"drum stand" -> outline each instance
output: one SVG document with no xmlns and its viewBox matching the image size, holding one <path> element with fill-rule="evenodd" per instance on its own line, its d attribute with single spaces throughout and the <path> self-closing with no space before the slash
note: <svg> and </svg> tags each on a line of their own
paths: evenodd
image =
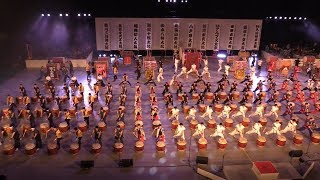
<svg viewBox="0 0 320 180">
<path fill-rule="evenodd" d="M 309 151 L 309 150 L 311 143 L 311 135 L 313 134 L 310 134 L 310 136 L 307 148 L 305 155 L 306 156 L 310 158 Z"/>
<path fill-rule="evenodd" d="M 220 167 L 217 171 L 218 172 L 223 172 L 224 165 L 224 161 L 226 153 L 224 153 L 222 157 L 221 169 Z"/>
</svg>

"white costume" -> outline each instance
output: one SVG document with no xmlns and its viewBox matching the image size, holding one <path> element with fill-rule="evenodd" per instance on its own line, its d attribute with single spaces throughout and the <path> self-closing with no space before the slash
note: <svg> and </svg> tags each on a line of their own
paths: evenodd
<svg viewBox="0 0 320 180">
<path fill-rule="evenodd" d="M 277 105 L 273 105 L 271 108 L 270 112 L 264 115 L 267 116 L 271 116 L 273 113 L 276 117 L 277 118 L 278 118 L 278 114 L 279 108 Z"/>
<path fill-rule="evenodd" d="M 189 74 L 193 72 L 195 72 L 198 77 L 198 74 L 199 76 L 198 71 L 195 64 L 192 64 L 191 67 L 191 69 L 186 73 Z"/>
<path fill-rule="evenodd" d="M 175 133 L 173 137 L 175 138 L 180 136 L 181 139 L 185 140 L 185 136 L 184 132 L 186 128 L 182 125 L 179 124 L 176 130 L 175 129 Z"/>
<path fill-rule="evenodd" d="M 262 66 L 263 61 L 260 59 L 258 61 L 258 66 Z"/>
<path fill-rule="evenodd" d="M 275 133 L 278 135 L 281 135 L 280 130 L 280 126 L 281 126 L 280 122 L 277 121 L 273 123 L 273 126 L 271 130 L 265 133 L 267 135 Z"/>
<path fill-rule="evenodd" d="M 184 66 L 181 68 L 181 72 L 176 76 L 179 77 L 182 75 L 186 75 L 186 78 L 188 78 L 187 68 Z"/>
<path fill-rule="evenodd" d="M 244 119 L 245 117 L 245 115 L 247 111 L 247 107 L 243 105 L 239 107 L 239 111 L 231 116 L 234 117 L 242 115 Z"/>
<path fill-rule="evenodd" d="M 296 130 L 297 124 L 295 121 L 291 120 L 290 120 L 287 125 L 284 129 L 279 132 L 281 133 L 285 133 L 289 131 L 291 131 L 295 134 L 296 134 Z"/>
<path fill-rule="evenodd" d="M 251 77 L 255 77 L 256 71 L 255 66 L 251 66 L 253 67 L 250 67 L 250 75 Z"/>
<path fill-rule="evenodd" d="M 261 117 L 263 117 L 264 109 L 265 108 L 261 105 L 260 105 L 256 107 L 256 111 L 252 114 L 248 116 L 250 117 L 252 116 L 259 115 Z"/>
<path fill-rule="evenodd" d="M 168 119 L 171 120 L 173 118 L 175 118 L 177 121 L 179 116 L 179 111 L 181 111 L 177 108 L 173 108 L 171 111 L 172 113 L 171 117 Z"/>
<path fill-rule="evenodd" d="M 174 82 L 175 82 L 177 77 L 175 73 L 172 77 L 172 78 L 169 83 L 170 86 L 172 86 Z"/>
<path fill-rule="evenodd" d="M 239 134 L 241 138 L 242 136 L 243 138 L 244 129 L 245 127 L 241 124 L 243 123 L 240 123 L 236 125 L 234 130 L 228 134 L 232 135 L 230 136 L 235 136 L 233 135 Z"/>
<path fill-rule="evenodd" d="M 203 69 L 201 76 L 202 74 L 202 76 L 207 75 L 208 75 L 209 79 L 211 77 L 210 74 L 209 69 L 208 71 L 208 66 L 205 66 Z"/>
<path fill-rule="evenodd" d="M 177 73 L 179 63 L 179 59 L 175 58 L 174 63 L 175 69 L 175 73 Z"/>
<path fill-rule="evenodd" d="M 250 134 L 255 133 L 259 135 L 257 136 L 261 136 L 260 129 L 264 126 L 260 125 L 262 124 L 258 122 L 256 123 L 252 126 L 252 129 L 247 132 L 246 133 L 246 134 Z"/>
<path fill-rule="evenodd" d="M 186 120 L 187 119 L 191 117 L 193 119 L 195 119 L 197 110 L 195 109 L 197 108 L 191 108 L 189 111 L 188 116 L 186 116 Z"/>
<path fill-rule="evenodd" d="M 208 67 L 208 60 L 209 59 L 206 58 L 202 59 L 204 63 L 205 68 L 207 65 Z"/>
<path fill-rule="evenodd" d="M 307 82 L 307 88 L 309 89 L 313 89 L 314 85 L 314 81 L 311 79 L 310 78 Z"/>
<path fill-rule="evenodd" d="M 225 65 L 225 73 L 228 77 L 230 66 L 229 65 Z"/>
<path fill-rule="evenodd" d="M 205 125 L 200 123 L 200 125 L 199 123 L 196 127 L 195 134 L 194 132 L 193 136 L 201 135 L 202 138 L 204 138 L 204 130 L 206 129 Z"/>
<path fill-rule="evenodd" d="M 215 137 L 220 136 L 218 137 L 224 138 L 224 134 L 225 128 L 224 126 L 219 124 L 219 126 L 218 124 L 216 130 L 212 135 L 211 133 L 210 137 Z"/>
<path fill-rule="evenodd" d="M 226 116 L 226 118 L 229 118 L 229 116 L 231 109 L 228 105 L 225 105 L 221 114 L 218 115 L 219 118 Z"/>
<path fill-rule="evenodd" d="M 220 72 L 222 69 L 222 65 L 223 61 L 224 60 L 220 59 L 218 61 L 219 65 L 218 63 L 219 67 L 220 68 L 216 71 Z"/>
<path fill-rule="evenodd" d="M 157 81 L 160 82 L 162 78 L 162 81 L 164 79 L 163 76 L 163 69 L 161 66 L 159 69 L 159 73 L 157 77 Z"/>
<path fill-rule="evenodd" d="M 210 118 L 208 119 L 212 119 L 212 117 L 213 109 L 209 106 L 207 106 L 206 109 L 205 113 L 202 115 L 200 116 L 203 118 L 207 116 Z"/>
</svg>

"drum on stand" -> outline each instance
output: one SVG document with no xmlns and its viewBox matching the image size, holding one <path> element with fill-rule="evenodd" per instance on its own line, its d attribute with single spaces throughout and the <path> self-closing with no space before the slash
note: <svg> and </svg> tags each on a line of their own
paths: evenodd
<svg viewBox="0 0 320 180">
<path fill-rule="evenodd" d="M 156 120 L 152 122 L 152 128 L 154 129 L 160 125 L 162 123 L 158 120 Z"/>
<path fill-rule="evenodd" d="M 213 100 L 213 93 L 211 92 L 207 92 L 206 94 L 206 98 L 208 102 L 212 102 Z"/>
<path fill-rule="evenodd" d="M 293 141 L 295 145 L 301 145 L 303 142 L 303 136 L 300 134 L 295 134 L 294 137 Z"/>
<path fill-rule="evenodd" d="M 144 150 L 144 142 L 142 141 L 137 141 L 135 144 L 135 151 L 139 152 Z"/>
<path fill-rule="evenodd" d="M 250 124 L 250 119 L 248 118 L 243 118 L 242 123 L 242 124 L 244 127 L 248 127 Z"/>
<path fill-rule="evenodd" d="M 59 125 L 59 130 L 63 133 L 68 131 L 68 124 L 65 122 L 61 122 Z"/>
<path fill-rule="evenodd" d="M 78 126 L 79 130 L 83 131 L 81 132 L 86 132 L 88 127 L 87 128 L 87 123 L 84 121 L 80 121 L 82 122 L 78 122 Z"/>
<path fill-rule="evenodd" d="M 47 103 L 51 103 L 53 100 L 52 96 L 46 96 L 46 99 Z"/>
<path fill-rule="evenodd" d="M 181 139 L 180 138 L 177 142 L 177 149 L 181 151 L 183 151 L 187 148 L 186 147 L 187 142 L 185 140 Z"/>
<path fill-rule="evenodd" d="M 82 102 L 83 98 L 84 97 L 80 94 L 76 96 L 77 100 L 80 102 Z"/>
<path fill-rule="evenodd" d="M 80 151 L 80 148 L 78 143 L 72 143 L 70 146 L 70 150 L 69 150 L 71 154 L 75 155 L 76 154 Z"/>
<path fill-rule="evenodd" d="M 40 108 L 35 108 L 34 113 L 36 117 L 42 117 L 43 115 L 43 110 Z"/>
<path fill-rule="evenodd" d="M 36 153 L 36 147 L 34 143 L 27 143 L 25 146 L 25 154 L 30 155 L 32 155 Z"/>
<path fill-rule="evenodd" d="M 153 101 L 154 97 L 156 97 L 156 95 L 157 94 L 153 93 L 149 95 L 149 100 L 152 101 Z"/>
<path fill-rule="evenodd" d="M 156 148 L 158 152 L 161 152 L 165 151 L 165 142 L 163 141 L 158 141 L 156 144 Z"/>
<path fill-rule="evenodd" d="M 69 112 L 71 116 L 72 117 L 74 117 L 72 118 L 76 117 L 76 108 L 75 107 L 71 107 L 69 108 Z"/>
<path fill-rule="evenodd" d="M 23 127 L 23 132 L 26 131 L 30 131 L 31 129 L 31 125 L 29 124 L 24 124 Z"/>
<path fill-rule="evenodd" d="M 221 113 L 223 109 L 223 105 L 221 104 L 215 104 L 214 109 L 215 112 L 217 113 Z"/>
<path fill-rule="evenodd" d="M 22 105 L 23 103 L 23 97 L 21 96 L 20 95 L 17 99 L 18 104 Z"/>
<path fill-rule="evenodd" d="M 197 102 L 199 98 L 199 94 L 197 93 L 193 93 L 192 96 L 192 100 L 196 102 L 196 100 Z"/>
<path fill-rule="evenodd" d="M 200 138 L 198 141 L 198 150 L 205 149 L 207 149 L 207 140 L 204 138 Z"/>
<path fill-rule="evenodd" d="M 99 130 L 104 131 L 105 131 L 106 127 L 106 126 L 105 122 L 101 121 L 99 123 L 98 121 L 98 126 Z"/>
<path fill-rule="evenodd" d="M 220 150 L 226 149 L 227 145 L 227 142 L 225 138 L 219 138 L 217 145 L 218 149 L 222 149 Z"/>
<path fill-rule="evenodd" d="M 252 91 L 249 91 L 248 94 L 248 98 L 251 102 L 253 100 L 254 94 Z"/>
<path fill-rule="evenodd" d="M 312 133 L 311 142 L 315 144 L 319 144 L 320 142 L 320 134 L 316 132 L 314 132 Z"/>
<path fill-rule="evenodd" d="M 237 105 L 235 104 L 231 104 L 230 107 L 231 108 L 231 112 L 235 112 L 237 109 Z"/>
<path fill-rule="evenodd" d="M 50 128 L 48 123 L 41 123 L 40 126 L 40 132 L 45 133 L 43 134 L 47 133 L 47 132 Z"/>
<path fill-rule="evenodd" d="M 92 147 L 91 150 L 93 154 L 97 154 L 101 152 L 101 145 L 98 143 L 94 143 L 93 145 L 92 143 Z"/>
<path fill-rule="evenodd" d="M 190 110 L 190 106 L 186 105 L 182 108 L 184 109 L 184 114 L 188 114 L 189 110 Z"/>
<path fill-rule="evenodd" d="M 143 126 L 143 124 L 144 124 L 142 120 L 138 120 L 134 122 L 135 127 L 136 126 L 141 125 L 139 126 Z"/>
<path fill-rule="evenodd" d="M 27 110 L 26 109 L 22 109 L 21 112 L 21 116 L 22 118 L 26 118 L 27 116 Z"/>
<path fill-rule="evenodd" d="M 246 148 L 247 144 L 247 139 L 243 137 L 240 137 L 238 140 L 238 147 L 241 148 Z"/>
<path fill-rule="evenodd" d="M 121 129 L 125 129 L 125 123 L 122 121 L 118 121 L 117 124 L 118 127 L 119 125 Z"/>
<path fill-rule="evenodd" d="M 252 110 L 252 104 L 250 103 L 245 103 L 245 107 L 246 107 L 248 112 Z"/>
<path fill-rule="evenodd" d="M 31 96 L 31 102 L 33 103 L 37 103 L 38 101 L 38 97 L 37 96 L 33 96 L 32 98 Z"/>
<path fill-rule="evenodd" d="M 206 105 L 204 104 L 199 104 L 199 112 L 203 112 L 203 114 L 206 110 Z"/>
<path fill-rule="evenodd" d="M 8 155 L 13 155 L 15 152 L 14 144 L 12 143 L 5 143 L 3 146 L 3 154 Z"/>
<path fill-rule="evenodd" d="M 68 96 L 67 95 L 63 95 L 61 98 L 63 103 L 69 102 L 68 101 Z"/>
<path fill-rule="evenodd" d="M 54 117 L 58 117 L 59 115 L 59 108 L 58 107 L 54 107 L 53 109 L 52 107 L 52 114 Z"/>
<path fill-rule="evenodd" d="M 260 123 L 262 126 L 266 126 L 267 124 L 267 119 L 265 117 L 261 117 L 260 119 Z"/>
<path fill-rule="evenodd" d="M 229 126 L 229 128 L 233 127 L 233 120 L 229 118 L 226 118 L 224 122 L 225 127 L 228 128 Z"/>
<path fill-rule="evenodd" d="M 123 147 L 124 147 L 123 143 L 119 142 L 118 142 L 114 144 L 114 152 L 122 152 L 123 151 Z"/>
<path fill-rule="evenodd" d="M 104 106 L 103 109 L 106 113 L 107 116 L 109 112 L 109 108 L 106 106 Z"/>
<path fill-rule="evenodd" d="M 47 145 L 47 149 L 48 155 L 53 155 L 58 153 L 58 147 L 56 143 L 50 143 Z"/>
<path fill-rule="evenodd" d="M 92 108 L 90 107 L 86 107 L 86 111 L 88 111 L 88 114 L 91 115 L 92 115 Z"/>
<path fill-rule="evenodd" d="M 262 147 L 264 147 L 266 142 L 266 138 L 263 136 L 259 136 L 257 139 L 257 146 Z"/>
<path fill-rule="evenodd" d="M 190 125 L 190 129 L 194 129 L 192 130 L 196 129 L 197 124 L 198 126 L 198 121 L 196 119 L 192 119 L 190 122 L 189 127 Z"/>
<path fill-rule="evenodd" d="M 181 101 L 179 102 L 183 101 L 183 93 L 178 93 L 178 101 Z"/>
<path fill-rule="evenodd" d="M 124 113 L 126 112 L 126 110 L 125 106 L 119 106 L 120 109 L 121 107 L 121 112 Z"/>
<path fill-rule="evenodd" d="M 264 100 L 266 99 L 266 94 L 267 96 L 266 92 L 261 92 L 262 96 L 261 99 Z"/>
<path fill-rule="evenodd" d="M 172 130 L 176 130 L 179 124 L 180 124 L 178 120 L 173 120 L 171 124 L 171 128 Z"/>
<path fill-rule="evenodd" d="M 172 114 L 171 111 L 173 108 L 173 106 L 169 105 L 167 109 L 167 112 L 170 114 Z"/>
<path fill-rule="evenodd" d="M 220 92 L 219 94 L 219 98 L 222 100 L 226 100 L 227 98 L 227 93 L 225 92 Z"/>
<path fill-rule="evenodd" d="M 217 124 L 216 126 L 216 121 L 212 119 L 209 119 L 208 122 L 207 126 L 209 129 L 213 129 L 216 128 Z"/>
<path fill-rule="evenodd" d="M 97 95 L 93 95 L 94 102 L 97 102 L 98 100 L 98 96 Z"/>
<path fill-rule="evenodd" d="M 236 91 L 232 93 L 232 94 L 234 100 L 239 100 L 240 96 L 240 92 Z"/>
<path fill-rule="evenodd" d="M 285 136 L 282 135 L 278 135 L 277 138 L 276 144 L 281 147 L 284 146 L 285 146 L 286 142 L 286 140 Z"/>
</svg>

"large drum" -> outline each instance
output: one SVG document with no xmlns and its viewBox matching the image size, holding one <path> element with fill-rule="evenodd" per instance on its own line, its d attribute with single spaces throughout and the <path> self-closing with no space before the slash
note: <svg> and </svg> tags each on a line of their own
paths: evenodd
<svg viewBox="0 0 320 180">
<path fill-rule="evenodd" d="M 96 154 L 101 152 L 101 145 L 99 143 L 95 143 L 93 144 L 92 145 L 92 149 L 91 150 L 93 154 Z"/>
<path fill-rule="evenodd" d="M 58 147 L 56 143 L 50 143 L 47 145 L 47 149 L 48 155 L 53 155 L 58 153 Z"/>
<path fill-rule="evenodd" d="M 226 149 L 227 143 L 226 139 L 224 138 L 219 138 L 217 145 L 218 149 Z"/>
<path fill-rule="evenodd" d="M 243 118 L 242 123 L 242 124 L 244 127 L 248 127 L 250 124 L 250 119 L 248 118 Z"/>
<path fill-rule="evenodd" d="M 59 130 L 62 132 L 67 132 L 68 130 L 68 124 L 65 122 L 61 122 L 59 125 Z"/>
<path fill-rule="evenodd" d="M 189 110 L 190 110 L 190 106 L 186 105 L 182 108 L 184 109 L 184 114 L 188 114 Z"/>
<path fill-rule="evenodd" d="M 209 119 L 208 122 L 207 126 L 209 129 L 213 129 L 216 128 L 217 124 L 216 126 L 216 121 L 212 119 Z"/>
<path fill-rule="evenodd" d="M 286 140 L 285 136 L 281 135 L 278 135 L 277 139 L 276 144 L 281 147 L 284 146 L 285 146 L 286 142 Z"/>
<path fill-rule="evenodd" d="M 86 132 L 87 130 L 87 123 L 84 121 L 80 121 L 82 122 L 78 122 L 78 126 L 79 130 L 83 131 L 81 132 Z"/>
<path fill-rule="evenodd" d="M 247 108 L 247 111 L 251 111 L 252 109 L 252 104 L 250 103 L 245 103 L 245 107 Z"/>
<path fill-rule="evenodd" d="M 40 108 L 35 108 L 34 113 L 36 117 L 42 117 L 43 115 L 43 110 Z"/>
<path fill-rule="evenodd" d="M 46 99 L 47 103 L 51 103 L 53 100 L 52 96 L 46 96 Z"/>
<path fill-rule="evenodd" d="M 219 94 L 219 98 L 222 100 L 226 100 L 227 98 L 227 93 L 225 92 L 220 92 Z"/>
<path fill-rule="evenodd" d="M 36 153 L 36 147 L 34 143 L 27 143 L 25 146 L 25 154 L 30 155 L 32 155 Z"/>
<path fill-rule="evenodd" d="M 69 110 L 69 112 L 72 118 L 73 116 L 73 119 L 76 115 L 76 108 L 74 107 L 70 107 Z"/>
<path fill-rule="evenodd" d="M 203 112 L 203 114 L 206 110 L 206 105 L 204 104 L 199 104 L 199 112 Z"/>
<path fill-rule="evenodd" d="M 292 106 L 294 108 L 295 107 L 295 103 L 293 102 L 288 102 L 288 104 Z"/>
<path fill-rule="evenodd" d="M 125 127 L 125 123 L 122 121 L 118 121 L 117 123 L 117 127 L 119 125 L 121 129 L 124 129 Z"/>
<path fill-rule="evenodd" d="M 23 127 L 23 132 L 26 131 L 32 130 L 31 129 L 31 125 L 29 124 L 24 124 Z"/>
<path fill-rule="evenodd" d="M 62 102 L 66 103 L 68 100 L 68 96 L 66 95 L 64 95 L 61 97 L 62 101 Z"/>
<path fill-rule="evenodd" d="M 106 127 L 106 126 L 105 122 L 101 121 L 97 123 L 99 124 L 97 125 L 99 129 L 99 130 L 104 131 L 105 131 Z"/>
<path fill-rule="evenodd" d="M 74 143 L 70 145 L 70 149 L 69 152 L 74 155 L 78 153 L 80 149 L 79 144 L 78 143 Z"/>
<path fill-rule="evenodd" d="M 247 145 L 247 139 L 243 137 L 240 137 L 238 140 L 238 147 L 241 148 L 245 148 Z"/>
<path fill-rule="evenodd" d="M 123 143 L 119 142 L 118 142 L 114 144 L 114 152 L 122 152 L 123 151 L 123 147 L 124 147 Z"/>
<path fill-rule="evenodd" d="M 183 93 L 178 93 L 178 101 L 183 101 Z"/>
<path fill-rule="evenodd" d="M 137 141 L 135 144 L 135 151 L 139 152 L 144 150 L 144 142 L 142 141 Z"/>
<path fill-rule="evenodd" d="M 231 104 L 230 107 L 231 108 L 231 112 L 235 112 L 237 109 L 237 105 L 235 104 Z"/>
<path fill-rule="evenodd" d="M 295 134 L 294 137 L 293 141 L 295 145 L 301 145 L 303 142 L 303 136 L 300 134 Z"/>
<path fill-rule="evenodd" d="M 165 93 L 164 97 L 164 101 L 167 102 L 168 100 L 168 98 L 170 94 L 169 93 Z"/>
<path fill-rule="evenodd" d="M 257 146 L 260 147 L 264 147 L 266 142 L 266 138 L 263 136 L 259 136 L 257 139 Z"/>
<path fill-rule="evenodd" d="M 177 129 L 178 125 L 179 125 L 179 121 L 177 120 L 173 120 L 171 124 L 171 129 L 173 130 Z"/>
<path fill-rule="evenodd" d="M 207 140 L 204 138 L 200 138 L 198 141 L 198 150 L 205 149 L 207 149 Z"/>
<path fill-rule="evenodd" d="M 313 132 L 311 138 L 311 142 L 313 142 L 315 144 L 319 144 L 320 142 L 320 134 L 316 132 Z"/>
<path fill-rule="evenodd" d="M 262 96 L 262 98 L 261 96 L 262 100 L 265 100 L 266 98 L 266 92 L 261 92 Z"/>
<path fill-rule="evenodd" d="M 156 143 L 156 147 L 157 151 L 161 151 L 159 152 L 165 151 L 165 142 L 163 141 L 159 141 Z"/>
<path fill-rule="evenodd" d="M 82 102 L 83 98 L 84 97 L 80 94 L 76 96 L 77 100 L 80 102 Z"/>
<path fill-rule="evenodd" d="M 152 128 L 154 129 L 160 125 L 162 123 L 158 120 L 156 120 L 152 122 Z"/>
<path fill-rule="evenodd" d="M 225 127 L 226 127 L 229 128 L 227 127 L 231 128 L 233 125 L 233 120 L 229 118 L 226 118 L 224 123 Z"/>
<path fill-rule="evenodd" d="M 232 94 L 234 100 L 239 100 L 240 96 L 240 92 L 236 91 L 232 93 Z"/>
<path fill-rule="evenodd" d="M 22 109 L 21 112 L 21 116 L 22 118 L 26 118 L 27 116 L 27 110 L 26 109 Z"/>
<path fill-rule="evenodd" d="M 49 129 L 50 128 L 48 123 L 41 123 L 40 126 L 40 132 L 44 133 L 48 133 L 47 132 Z"/>
<path fill-rule="evenodd" d="M 180 139 L 177 141 L 177 149 L 181 151 L 185 150 L 186 148 L 186 144 L 188 143 L 184 140 Z"/>
<path fill-rule="evenodd" d="M 126 110 L 125 106 L 119 106 L 120 110 L 121 108 L 122 113 L 125 113 L 126 111 Z"/>
<path fill-rule="evenodd" d="M 93 95 L 94 102 L 97 102 L 98 100 L 98 96 L 97 95 Z"/>
<path fill-rule="evenodd" d="M 37 96 L 33 96 L 32 98 L 31 96 L 31 102 L 33 103 L 37 103 L 38 101 L 38 97 Z"/>
<path fill-rule="evenodd" d="M 208 92 L 207 94 L 206 92 L 206 97 L 207 101 L 212 102 L 213 98 L 213 93 L 212 92 Z"/>
<path fill-rule="evenodd" d="M 170 115 L 171 113 L 172 108 L 173 110 L 173 106 L 169 105 L 167 109 L 167 111 Z"/>
<path fill-rule="evenodd" d="M 261 117 L 260 120 L 260 122 L 262 126 L 266 126 L 267 124 L 267 119 L 265 117 Z"/>
<path fill-rule="evenodd" d="M 189 127 L 190 125 L 190 129 L 196 129 L 197 124 L 198 126 L 198 121 L 196 119 L 192 119 L 190 122 Z"/>
<path fill-rule="evenodd" d="M 92 108 L 90 107 L 86 107 L 86 111 L 88 111 L 88 114 L 91 115 L 92 115 Z"/>
<path fill-rule="evenodd" d="M 24 97 L 20 96 L 17 98 L 18 104 L 22 105 L 23 103 L 23 98 Z"/>
<path fill-rule="evenodd" d="M 14 144 L 12 143 L 7 143 L 3 145 L 3 154 L 8 155 L 13 155 L 15 152 Z"/>
<path fill-rule="evenodd" d="M 221 104 L 215 104 L 214 109 L 215 112 L 217 113 L 221 113 L 223 109 L 223 105 Z"/>
<path fill-rule="evenodd" d="M 59 108 L 58 107 L 54 107 L 53 109 L 52 107 L 52 114 L 54 117 L 58 117 L 59 115 Z"/>
</svg>

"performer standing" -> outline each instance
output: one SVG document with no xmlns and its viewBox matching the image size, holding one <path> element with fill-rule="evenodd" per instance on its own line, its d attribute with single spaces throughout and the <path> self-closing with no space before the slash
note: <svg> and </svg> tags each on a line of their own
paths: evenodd
<svg viewBox="0 0 320 180">
<path fill-rule="evenodd" d="M 38 150 L 41 148 L 42 148 L 42 141 L 40 132 L 36 129 L 35 128 L 31 128 L 31 130 L 33 133 L 33 138 L 35 139 L 37 151 Z"/>
<path fill-rule="evenodd" d="M 194 106 L 192 106 L 189 111 L 188 114 L 185 118 L 185 119 L 189 119 L 190 118 L 195 119 L 197 110 L 196 109 Z"/>
<path fill-rule="evenodd" d="M 273 127 L 268 131 L 265 133 L 266 135 L 273 134 L 281 135 L 280 130 L 281 124 L 277 118 L 276 122 L 273 123 Z"/>
<path fill-rule="evenodd" d="M 153 76 L 150 74 L 147 81 L 146 81 L 145 85 L 152 84 L 155 86 L 157 86 L 154 80 L 153 81 Z"/>
<path fill-rule="evenodd" d="M 191 136 L 200 136 L 202 138 L 206 137 L 205 136 L 204 132 L 206 128 L 203 122 L 202 122 L 198 124 L 197 123 L 196 129 L 193 135 Z"/>
<path fill-rule="evenodd" d="M 210 118 L 208 119 L 212 119 L 212 114 L 213 112 L 212 105 L 210 105 L 206 107 L 206 110 L 204 114 L 200 116 L 203 118 L 205 118 L 207 116 Z"/>
<path fill-rule="evenodd" d="M 255 133 L 259 136 L 261 136 L 260 129 L 264 126 L 261 125 L 261 121 L 256 122 L 258 123 L 254 123 L 254 124 L 251 129 L 252 130 L 247 131 L 246 134 L 250 134 Z"/>
<path fill-rule="evenodd" d="M 262 116 L 263 118 L 264 111 L 264 107 L 261 105 L 260 105 L 256 107 L 256 111 L 252 114 L 248 116 L 251 117 L 256 115 L 259 115 L 261 119 Z"/>
<path fill-rule="evenodd" d="M 223 60 L 221 59 L 218 60 L 219 69 L 217 70 L 219 73 L 222 69 Z"/>
<path fill-rule="evenodd" d="M 177 73 L 179 62 L 179 58 L 178 60 L 177 56 L 175 56 L 174 61 L 175 73 Z"/>
<path fill-rule="evenodd" d="M 158 73 L 159 73 L 157 77 L 157 80 L 160 84 L 160 81 L 164 79 L 163 76 L 163 69 L 161 66 L 158 71 Z"/>
<path fill-rule="evenodd" d="M 208 67 L 209 66 L 205 66 L 203 69 L 202 74 L 201 72 L 201 76 L 206 75 L 207 75 L 208 78 L 212 77 L 210 75 L 210 73 Z"/>
<path fill-rule="evenodd" d="M 192 64 L 191 67 L 191 69 L 187 72 L 187 76 L 188 75 L 193 72 L 198 76 L 199 76 L 199 75 L 196 64 Z"/>
<path fill-rule="evenodd" d="M 229 134 L 234 137 L 237 133 L 238 135 L 239 133 L 240 137 L 243 137 L 244 132 L 244 128 L 245 128 L 242 124 L 241 122 L 239 123 L 235 126 L 235 129 L 231 132 Z"/>
<path fill-rule="evenodd" d="M 210 137 L 218 137 L 216 136 L 223 138 L 224 138 L 225 128 L 221 122 L 219 125 L 218 124 L 216 130 L 212 135 L 211 133 Z"/>
<path fill-rule="evenodd" d="M 277 119 L 278 117 L 278 113 L 280 109 L 279 110 L 279 105 L 281 104 L 277 103 L 276 104 L 272 106 L 270 112 L 264 115 L 266 116 L 270 116 L 274 114 Z"/>
<path fill-rule="evenodd" d="M 171 111 L 172 114 L 170 118 L 168 119 L 171 120 L 173 118 L 175 118 L 177 121 L 179 117 L 179 114 L 180 110 L 175 106 Z"/>
<path fill-rule="evenodd" d="M 98 144 L 102 145 L 102 131 L 98 128 L 100 127 L 96 126 L 95 127 L 92 133 L 94 137 L 96 143 L 100 143 Z"/>
<path fill-rule="evenodd" d="M 279 132 L 282 133 L 288 133 L 286 132 L 290 131 L 294 134 L 296 134 L 297 124 L 296 120 L 295 119 L 291 119 L 288 123 L 286 127 Z"/>
<path fill-rule="evenodd" d="M 133 133 L 133 134 L 139 141 L 143 141 L 147 140 L 145 138 L 145 133 L 141 124 L 136 124 L 138 125 L 134 128 Z"/>
<path fill-rule="evenodd" d="M 124 139 L 123 133 L 123 129 L 119 126 L 121 125 L 116 125 L 118 126 L 114 129 L 114 133 L 115 143 L 118 142 L 119 142 L 123 143 L 123 137 Z"/>
<path fill-rule="evenodd" d="M 232 117 L 236 117 L 242 115 L 242 116 L 244 119 L 247 111 L 247 107 L 243 105 L 242 104 L 239 108 L 239 111 L 236 113 L 232 115 Z"/>
<path fill-rule="evenodd" d="M 118 70 L 117 66 L 113 66 L 113 72 L 114 76 L 113 77 L 115 82 L 117 80 Z"/>
<path fill-rule="evenodd" d="M 226 118 L 229 118 L 229 116 L 231 109 L 229 106 L 230 105 L 225 105 L 221 114 L 218 115 L 218 119 L 219 118 L 226 116 Z"/>
<path fill-rule="evenodd" d="M 173 138 L 181 137 L 180 138 L 180 139 L 185 140 L 185 136 L 184 132 L 186 128 L 184 127 L 183 123 L 180 123 L 175 131 L 174 136 L 173 134 Z"/>
<path fill-rule="evenodd" d="M 187 69 L 184 65 L 181 69 L 181 72 L 176 76 L 179 77 L 182 75 L 186 75 L 185 76 L 188 80 L 188 74 Z"/>
</svg>

